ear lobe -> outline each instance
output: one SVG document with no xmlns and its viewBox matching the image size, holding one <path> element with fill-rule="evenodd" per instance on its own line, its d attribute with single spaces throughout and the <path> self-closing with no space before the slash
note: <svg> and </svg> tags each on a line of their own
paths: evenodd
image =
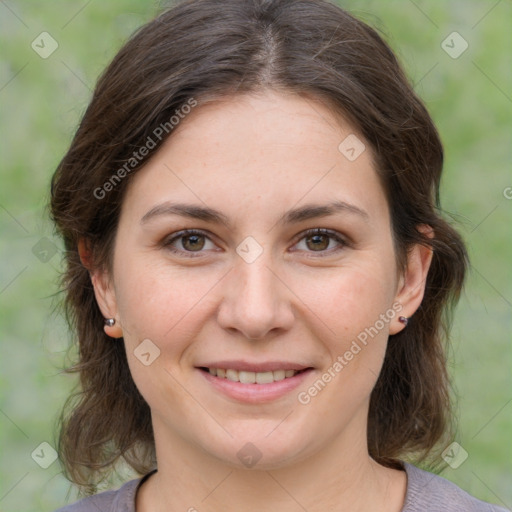
<svg viewBox="0 0 512 512">
<path fill-rule="evenodd" d="M 400 315 L 407 318 L 411 317 L 418 308 L 423 300 L 428 272 L 432 261 L 433 253 L 432 248 L 421 244 L 415 244 L 408 253 L 407 262 L 407 266 L 400 280 L 398 291 L 395 300 L 403 306 Z M 399 321 L 397 316 L 390 327 L 390 334 L 395 334 L 405 328 L 405 325 Z M 434 238 L 434 231 L 430 226 L 422 225 L 416 229 L 430 238 Z"/>
<path fill-rule="evenodd" d="M 105 333 L 112 338 L 121 338 L 123 335 L 122 327 L 119 320 L 118 315 L 116 298 L 111 279 L 107 272 L 98 269 L 91 272 L 91 278 L 97 303 L 105 319 L 113 319 L 116 321 L 111 325 L 105 324 L 104 327 Z"/>
<path fill-rule="evenodd" d="M 104 325 L 105 333 L 109 336 L 115 338 L 119 338 L 123 336 L 122 328 L 117 315 L 117 305 L 114 291 L 110 277 L 107 272 L 98 268 L 93 269 L 92 260 L 92 249 L 87 239 L 81 238 L 78 242 L 78 251 L 81 262 L 89 272 L 97 303 L 105 319 L 115 319 L 114 325 Z"/>
</svg>

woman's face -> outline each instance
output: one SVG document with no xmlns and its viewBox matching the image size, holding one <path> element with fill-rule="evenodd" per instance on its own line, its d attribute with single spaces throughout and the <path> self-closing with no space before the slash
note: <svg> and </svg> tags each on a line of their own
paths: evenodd
<svg viewBox="0 0 512 512">
<path fill-rule="evenodd" d="M 402 330 L 398 315 L 411 316 L 421 300 L 428 257 L 416 250 L 406 275 L 398 275 L 387 202 L 373 164 L 369 146 L 348 123 L 341 124 L 322 103 L 298 96 L 267 92 L 260 95 L 244 95 L 194 108 L 145 167 L 133 177 L 125 196 L 115 244 L 112 276 L 94 274 L 97 299 L 105 316 L 114 316 L 122 329 L 129 365 L 134 381 L 150 407 L 157 445 L 169 442 L 238 467 L 279 467 L 338 446 L 347 452 L 366 449 L 366 427 L 369 398 L 380 371 L 389 334 Z"/>
</svg>

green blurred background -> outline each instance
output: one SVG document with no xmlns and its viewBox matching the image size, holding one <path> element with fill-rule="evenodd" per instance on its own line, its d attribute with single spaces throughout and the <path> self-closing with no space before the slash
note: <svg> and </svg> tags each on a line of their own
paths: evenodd
<svg viewBox="0 0 512 512">
<path fill-rule="evenodd" d="M 76 493 L 62 475 L 58 461 L 51 463 L 51 448 L 40 443 L 46 442 L 55 447 L 55 422 L 63 402 L 75 380 L 58 372 L 64 363 L 69 337 L 62 318 L 54 310 L 59 299 L 57 282 L 61 264 L 61 243 L 54 235 L 45 211 L 50 177 L 66 149 L 90 97 L 97 76 L 133 30 L 162 10 L 166 4 L 131 0 L 54 1 L 0 0 L 1 51 L 0 64 L 1 173 L 0 202 L 1 247 L 0 290 L 1 315 L 0 406 L 0 512 L 50 511 L 76 499 Z M 459 422 L 458 440 L 469 456 L 456 470 L 449 467 L 442 474 L 479 498 L 512 508 L 512 384 L 511 373 L 512 291 L 510 270 L 512 205 L 511 146 L 512 92 L 511 37 L 512 5 L 509 0 L 422 1 L 396 0 L 339 0 L 340 4 L 381 31 L 402 60 L 409 76 L 436 121 L 446 148 L 446 162 L 442 193 L 443 210 L 457 223 L 469 246 L 473 266 L 463 298 L 456 312 L 450 366 L 458 398 Z M 42 49 L 40 33 L 47 31 L 59 46 L 49 57 L 43 58 L 30 46 L 34 40 L 41 52 L 50 50 L 50 38 Z M 469 46 L 459 57 L 453 58 L 465 45 Z"/>
</svg>

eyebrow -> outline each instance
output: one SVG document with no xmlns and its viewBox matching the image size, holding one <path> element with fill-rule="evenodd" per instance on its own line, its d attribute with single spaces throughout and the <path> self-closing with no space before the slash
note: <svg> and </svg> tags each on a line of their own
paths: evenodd
<svg viewBox="0 0 512 512">
<path fill-rule="evenodd" d="M 232 231 L 232 224 L 228 217 L 219 211 L 211 208 L 191 204 L 164 202 L 154 207 L 145 214 L 141 220 L 141 224 L 144 224 L 155 218 L 160 216 L 177 215 L 184 217 L 201 220 L 223 225 Z M 278 219 L 277 224 L 296 224 L 310 219 L 329 216 L 339 213 L 345 213 L 358 216 L 368 222 L 369 216 L 366 211 L 350 203 L 343 201 L 334 201 L 324 205 L 310 204 L 290 210 L 284 214 Z"/>
</svg>

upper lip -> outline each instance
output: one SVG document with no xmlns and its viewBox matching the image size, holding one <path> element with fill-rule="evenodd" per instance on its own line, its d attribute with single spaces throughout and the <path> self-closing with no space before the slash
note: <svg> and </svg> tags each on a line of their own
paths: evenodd
<svg viewBox="0 0 512 512">
<path fill-rule="evenodd" d="M 201 368 L 232 369 L 236 370 L 254 372 L 264 372 L 282 370 L 294 370 L 299 371 L 304 369 L 311 368 L 311 366 L 289 361 L 276 361 L 254 362 L 250 362 L 242 360 L 222 360 L 224 361 L 207 362 L 196 367 Z"/>
</svg>

